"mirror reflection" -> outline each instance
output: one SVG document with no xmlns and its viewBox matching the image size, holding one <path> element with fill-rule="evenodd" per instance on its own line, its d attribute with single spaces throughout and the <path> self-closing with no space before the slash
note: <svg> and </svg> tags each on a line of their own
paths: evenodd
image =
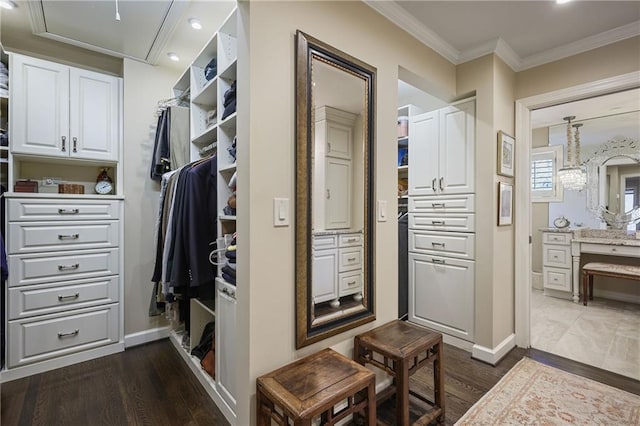
<svg viewBox="0 0 640 426">
<path fill-rule="evenodd" d="M 296 80 L 297 112 L 296 175 L 296 347 L 301 347 L 375 319 L 372 271 L 373 251 L 373 185 L 371 164 L 373 160 L 373 105 L 376 69 L 299 31 L 297 37 Z"/>
</svg>

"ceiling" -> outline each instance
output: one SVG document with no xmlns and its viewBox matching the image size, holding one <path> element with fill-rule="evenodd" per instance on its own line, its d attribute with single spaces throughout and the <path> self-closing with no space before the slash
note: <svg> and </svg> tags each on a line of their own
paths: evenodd
<svg viewBox="0 0 640 426">
<path fill-rule="evenodd" d="M 557 4 L 552 1 L 388 1 L 364 0 L 368 5 L 455 64 L 459 64 L 494 52 L 516 71 L 523 70 L 632 37 L 640 35 L 640 1 L 575 1 L 564 4 Z"/>
</svg>

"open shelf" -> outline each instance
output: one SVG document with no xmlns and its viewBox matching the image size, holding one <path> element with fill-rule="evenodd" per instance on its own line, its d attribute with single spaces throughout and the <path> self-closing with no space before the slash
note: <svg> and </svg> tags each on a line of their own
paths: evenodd
<svg viewBox="0 0 640 426">
<path fill-rule="evenodd" d="M 236 163 L 234 163 L 230 165 L 219 169 L 219 172 L 222 173 L 226 174 L 230 174 L 236 171 L 237 166 Z"/>
<path fill-rule="evenodd" d="M 215 106 L 217 103 L 217 88 L 218 78 L 214 76 L 214 78 L 206 82 L 205 86 L 197 93 L 194 93 L 192 97 L 192 102 L 200 105 L 204 105 Z"/>
<path fill-rule="evenodd" d="M 207 145 L 212 142 L 215 142 L 217 137 L 217 125 L 212 125 L 212 126 L 203 131 L 201 134 L 192 139 L 192 143 L 197 146 L 201 148 Z"/>
<path fill-rule="evenodd" d="M 236 221 L 236 216 L 226 215 L 220 215 L 219 218 L 222 221 Z"/>
</svg>

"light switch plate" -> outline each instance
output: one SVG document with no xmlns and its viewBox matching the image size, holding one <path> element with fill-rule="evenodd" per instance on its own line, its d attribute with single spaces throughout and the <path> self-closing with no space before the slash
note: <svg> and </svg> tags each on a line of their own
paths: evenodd
<svg viewBox="0 0 640 426">
<path fill-rule="evenodd" d="M 385 200 L 378 200 L 378 222 L 386 222 L 387 220 L 388 215 L 387 206 L 387 201 Z"/>
<path fill-rule="evenodd" d="M 276 227 L 289 226 L 290 221 L 289 210 L 289 198 L 274 198 L 274 226 Z"/>
</svg>

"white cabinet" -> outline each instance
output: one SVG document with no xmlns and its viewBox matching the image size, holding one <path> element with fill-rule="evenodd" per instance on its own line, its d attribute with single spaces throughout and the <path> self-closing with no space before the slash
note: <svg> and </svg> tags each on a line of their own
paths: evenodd
<svg viewBox="0 0 640 426">
<path fill-rule="evenodd" d="M 340 306 L 339 297 L 354 295 L 354 300 L 360 300 L 362 296 L 363 270 L 363 233 L 342 233 L 338 234 L 315 235 L 313 239 L 312 294 L 314 304 L 331 301 L 331 307 L 336 308 Z"/>
<path fill-rule="evenodd" d="M 409 320 L 414 322 L 455 337 L 469 341 L 473 341 L 474 333 L 474 285 L 475 262 L 447 257 L 433 256 L 409 252 Z"/>
<path fill-rule="evenodd" d="M 236 394 L 236 352 L 235 348 L 236 328 L 236 312 L 237 303 L 235 293 L 235 287 L 217 278 L 216 283 L 216 338 L 215 354 L 216 370 L 216 385 L 221 396 L 230 407 L 235 410 L 236 402 L 235 396 Z"/>
<path fill-rule="evenodd" d="M 11 77 L 12 99 L 10 106 L 12 135 L 11 148 L 13 153 L 57 157 L 68 157 L 89 160 L 118 161 L 121 121 L 121 79 L 119 78 L 21 55 L 13 54 L 11 58 Z"/>
<path fill-rule="evenodd" d="M 543 244 L 543 286 L 545 290 L 553 290 L 571 293 L 572 289 L 572 265 L 571 246 L 572 232 L 561 232 L 543 232 L 542 236 Z"/>
<path fill-rule="evenodd" d="M 122 285 L 120 270 L 122 259 L 120 246 L 122 235 L 119 219 L 122 215 L 122 206 L 120 201 L 86 200 L 8 197 L 8 221 L 7 234 L 8 260 L 10 271 L 7 290 L 8 300 L 7 336 L 8 349 L 7 374 L 18 377 L 107 354 L 124 350 L 122 315 L 120 300 Z"/>
<path fill-rule="evenodd" d="M 354 127 L 357 116 L 351 113 L 323 105 L 315 110 L 315 135 L 314 148 L 313 193 L 314 229 L 346 229 L 351 228 L 353 183 Z"/>
<path fill-rule="evenodd" d="M 410 120 L 409 134 L 411 135 L 411 148 L 409 152 L 409 163 L 417 167 L 409 167 L 409 196 L 444 194 L 474 193 L 475 153 L 475 100 L 471 99 L 442 109 L 413 116 Z"/>
</svg>

